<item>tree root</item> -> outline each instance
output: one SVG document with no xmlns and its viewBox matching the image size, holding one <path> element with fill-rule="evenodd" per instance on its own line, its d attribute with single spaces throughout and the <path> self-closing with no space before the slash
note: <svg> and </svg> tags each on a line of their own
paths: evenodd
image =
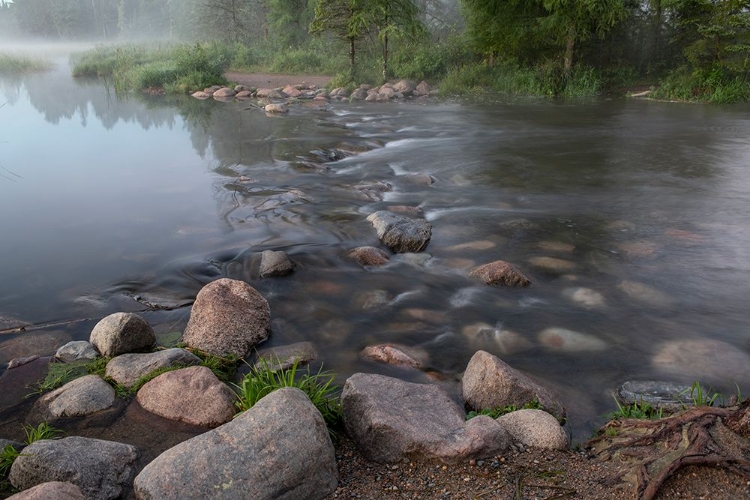
<svg viewBox="0 0 750 500">
<path fill-rule="evenodd" d="M 618 460 L 628 466 L 626 471 L 614 478 L 610 478 L 613 483 L 622 482 L 634 488 L 636 499 L 649 500 L 655 498 L 662 484 L 680 468 L 689 465 L 710 465 L 722 467 L 745 478 L 750 480 L 750 405 L 750 399 L 740 405 L 730 408 L 695 407 L 676 415 L 656 420 L 613 420 L 600 429 L 601 435 L 590 440 L 586 446 L 595 457 L 601 460 Z"/>
</svg>

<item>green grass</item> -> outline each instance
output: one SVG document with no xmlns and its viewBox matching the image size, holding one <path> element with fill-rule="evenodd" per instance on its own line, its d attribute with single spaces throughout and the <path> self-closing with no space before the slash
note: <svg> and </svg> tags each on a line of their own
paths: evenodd
<svg viewBox="0 0 750 500">
<path fill-rule="evenodd" d="M 691 71 L 683 67 L 674 71 L 660 81 L 659 87 L 654 89 L 650 97 L 660 99 L 711 103 L 716 104 L 724 104 L 750 101 L 750 75 L 736 75 L 728 74 L 719 68 L 706 71 Z"/>
<path fill-rule="evenodd" d="M 623 419 L 645 419 L 656 420 L 663 417 L 663 410 L 655 408 L 649 403 L 642 401 L 637 401 L 631 404 L 621 404 L 616 397 L 614 399 L 617 406 L 618 410 L 607 415 L 608 420 Z"/>
<path fill-rule="evenodd" d="M 697 381 L 692 384 L 690 388 L 680 393 L 680 399 L 683 400 L 683 408 L 688 405 L 697 406 L 706 406 L 711 407 L 720 400 L 724 399 L 722 395 L 711 388 L 704 387 Z"/>
<path fill-rule="evenodd" d="M 536 409 L 543 410 L 541 403 L 536 399 L 535 399 L 525 404 L 520 408 L 514 405 L 507 405 L 502 407 L 498 407 L 490 409 L 485 409 L 477 411 L 469 411 L 466 416 L 466 421 L 481 415 L 485 415 L 495 419 L 506 414 L 514 412 L 520 409 Z"/>
<path fill-rule="evenodd" d="M 24 453 L 18 451 L 11 445 L 7 443 L 0 451 L 0 491 L 11 491 L 12 487 L 7 482 L 7 478 L 11 467 L 15 460 Z M 56 439 L 65 433 L 62 430 L 55 428 L 43 421 L 36 427 L 26 424 L 22 424 L 26 436 L 25 443 L 29 445 L 37 441 L 47 439 Z"/>
<path fill-rule="evenodd" d="M 333 384 L 334 374 L 321 368 L 315 373 L 311 373 L 308 366 L 302 373 L 298 369 L 297 359 L 290 368 L 274 370 L 270 366 L 280 364 L 279 360 L 268 360 L 260 357 L 257 363 L 243 379 L 240 384 L 233 384 L 238 394 L 236 405 L 239 411 L 243 412 L 251 408 L 261 399 L 275 390 L 287 387 L 295 387 L 306 393 L 315 407 L 319 410 L 330 429 L 336 427 L 341 419 L 341 409 L 338 396 L 339 387 Z"/>
<path fill-rule="evenodd" d="M 26 56 L 1 52 L 0 53 L 0 74 L 20 74 L 43 71 L 50 69 L 52 65 L 50 62 L 43 59 L 36 59 Z"/>
<path fill-rule="evenodd" d="M 16 450 L 11 444 L 7 444 L 0 451 L 0 480 L 4 480 L 7 479 L 11 467 L 16 458 L 21 457 L 21 452 Z"/>
</svg>

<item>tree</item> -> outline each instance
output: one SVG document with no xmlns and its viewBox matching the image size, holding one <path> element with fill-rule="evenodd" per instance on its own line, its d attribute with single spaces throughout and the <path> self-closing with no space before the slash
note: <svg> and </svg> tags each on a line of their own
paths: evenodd
<svg viewBox="0 0 750 500">
<path fill-rule="evenodd" d="M 267 0 L 267 18 L 271 36 L 279 45 L 286 48 L 291 47 L 299 47 L 303 45 L 306 40 L 308 33 L 308 28 L 313 19 L 314 13 L 314 0 Z"/>
<path fill-rule="evenodd" d="M 394 36 L 403 37 L 407 39 L 414 39 L 427 32 L 419 17 L 420 11 L 412 0 L 373 0 L 367 3 L 366 16 L 368 23 L 373 25 L 377 31 L 378 37 L 382 45 L 382 76 L 385 81 L 389 76 L 388 60 L 389 56 L 389 42 Z"/>
<path fill-rule="evenodd" d="M 603 36 L 619 22 L 625 14 L 624 0 L 461 0 L 467 20 L 468 33 L 477 47 L 492 58 L 496 54 L 503 54 L 532 62 L 543 60 L 550 52 L 562 60 L 564 71 L 569 74 L 573 66 L 576 45 L 594 35 Z"/>
<path fill-rule="evenodd" d="M 349 46 L 350 76 L 354 75 L 355 62 L 356 42 L 362 38 L 368 31 L 368 22 L 365 8 L 366 0 L 317 0 L 314 11 L 314 18 L 310 26 L 310 33 L 319 34 L 328 31 L 338 38 L 346 41 Z"/>
</svg>

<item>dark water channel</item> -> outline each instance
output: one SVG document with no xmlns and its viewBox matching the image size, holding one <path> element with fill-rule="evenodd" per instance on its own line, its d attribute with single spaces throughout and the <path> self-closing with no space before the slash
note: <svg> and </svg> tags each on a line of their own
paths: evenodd
<svg viewBox="0 0 750 500">
<path fill-rule="evenodd" d="M 661 379 L 691 384 L 696 379 L 730 393 L 736 384 L 750 392 L 750 339 L 747 283 L 750 271 L 750 107 L 725 108 L 621 99 L 568 103 L 520 99 L 293 107 L 288 117 L 269 117 L 247 103 L 201 102 L 187 98 L 117 96 L 101 82 L 71 80 L 64 64 L 51 74 L 0 79 L 0 165 L 0 331 L 0 364 L 20 355 L 53 353 L 56 345 L 71 339 L 86 339 L 97 319 L 116 311 L 143 311 L 166 344 L 186 325 L 190 307 L 150 311 L 148 304 L 172 307 L 189 304 L 204 284 L 222 276 L 247 280 L 270 301 L 273 322 L 270 346 L 311 339 L 319 348 L 324 365 L 344 378 L 357 371 L 379 372 L 425 382 L 430 374 L 403 371 L 359 359 L 359 351 L 370 344 L 393 342 L 423 349 L 429 356 L 429 372 L 441 373 L 449 390 L 475 350 L 486 349 L 550 387 L 568 407 L 574 440 L 584 441 L 614 406 L 611 392 L 626 379 Z M 433 239 L 424 253 L 394 256 L 387 267 L 367 270 L 342 258 L 347 249 L 379 243 L 366 215 L 393 205 L 418 206 L 433 226 Z M 490 288 L 467 277 L 468 268 L 499 259 L 517 264 L 534 283 L 526 289 Z M 292 277 L 259 280 L 256 271 L 260 251 L 284 249 L 298 265 Z M 343 151 L 356 154 L 327 164 L 321 159 Z M 25 332 L 9 330 L 27 324 Z"/>
</svg>

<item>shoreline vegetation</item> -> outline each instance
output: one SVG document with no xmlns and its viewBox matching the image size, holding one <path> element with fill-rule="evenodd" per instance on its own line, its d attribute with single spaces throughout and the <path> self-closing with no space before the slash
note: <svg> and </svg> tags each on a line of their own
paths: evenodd
<svg viewBox="0 0 750 500">
<path fill-rule="evenodd" d="M 46 71 L 52 67 L 51 63 L 45 59 L 41 58 L 34 58 L 29 56 L 10 53 L 0 51 L 0 75 L 23 74 Z"/>
</svg>

